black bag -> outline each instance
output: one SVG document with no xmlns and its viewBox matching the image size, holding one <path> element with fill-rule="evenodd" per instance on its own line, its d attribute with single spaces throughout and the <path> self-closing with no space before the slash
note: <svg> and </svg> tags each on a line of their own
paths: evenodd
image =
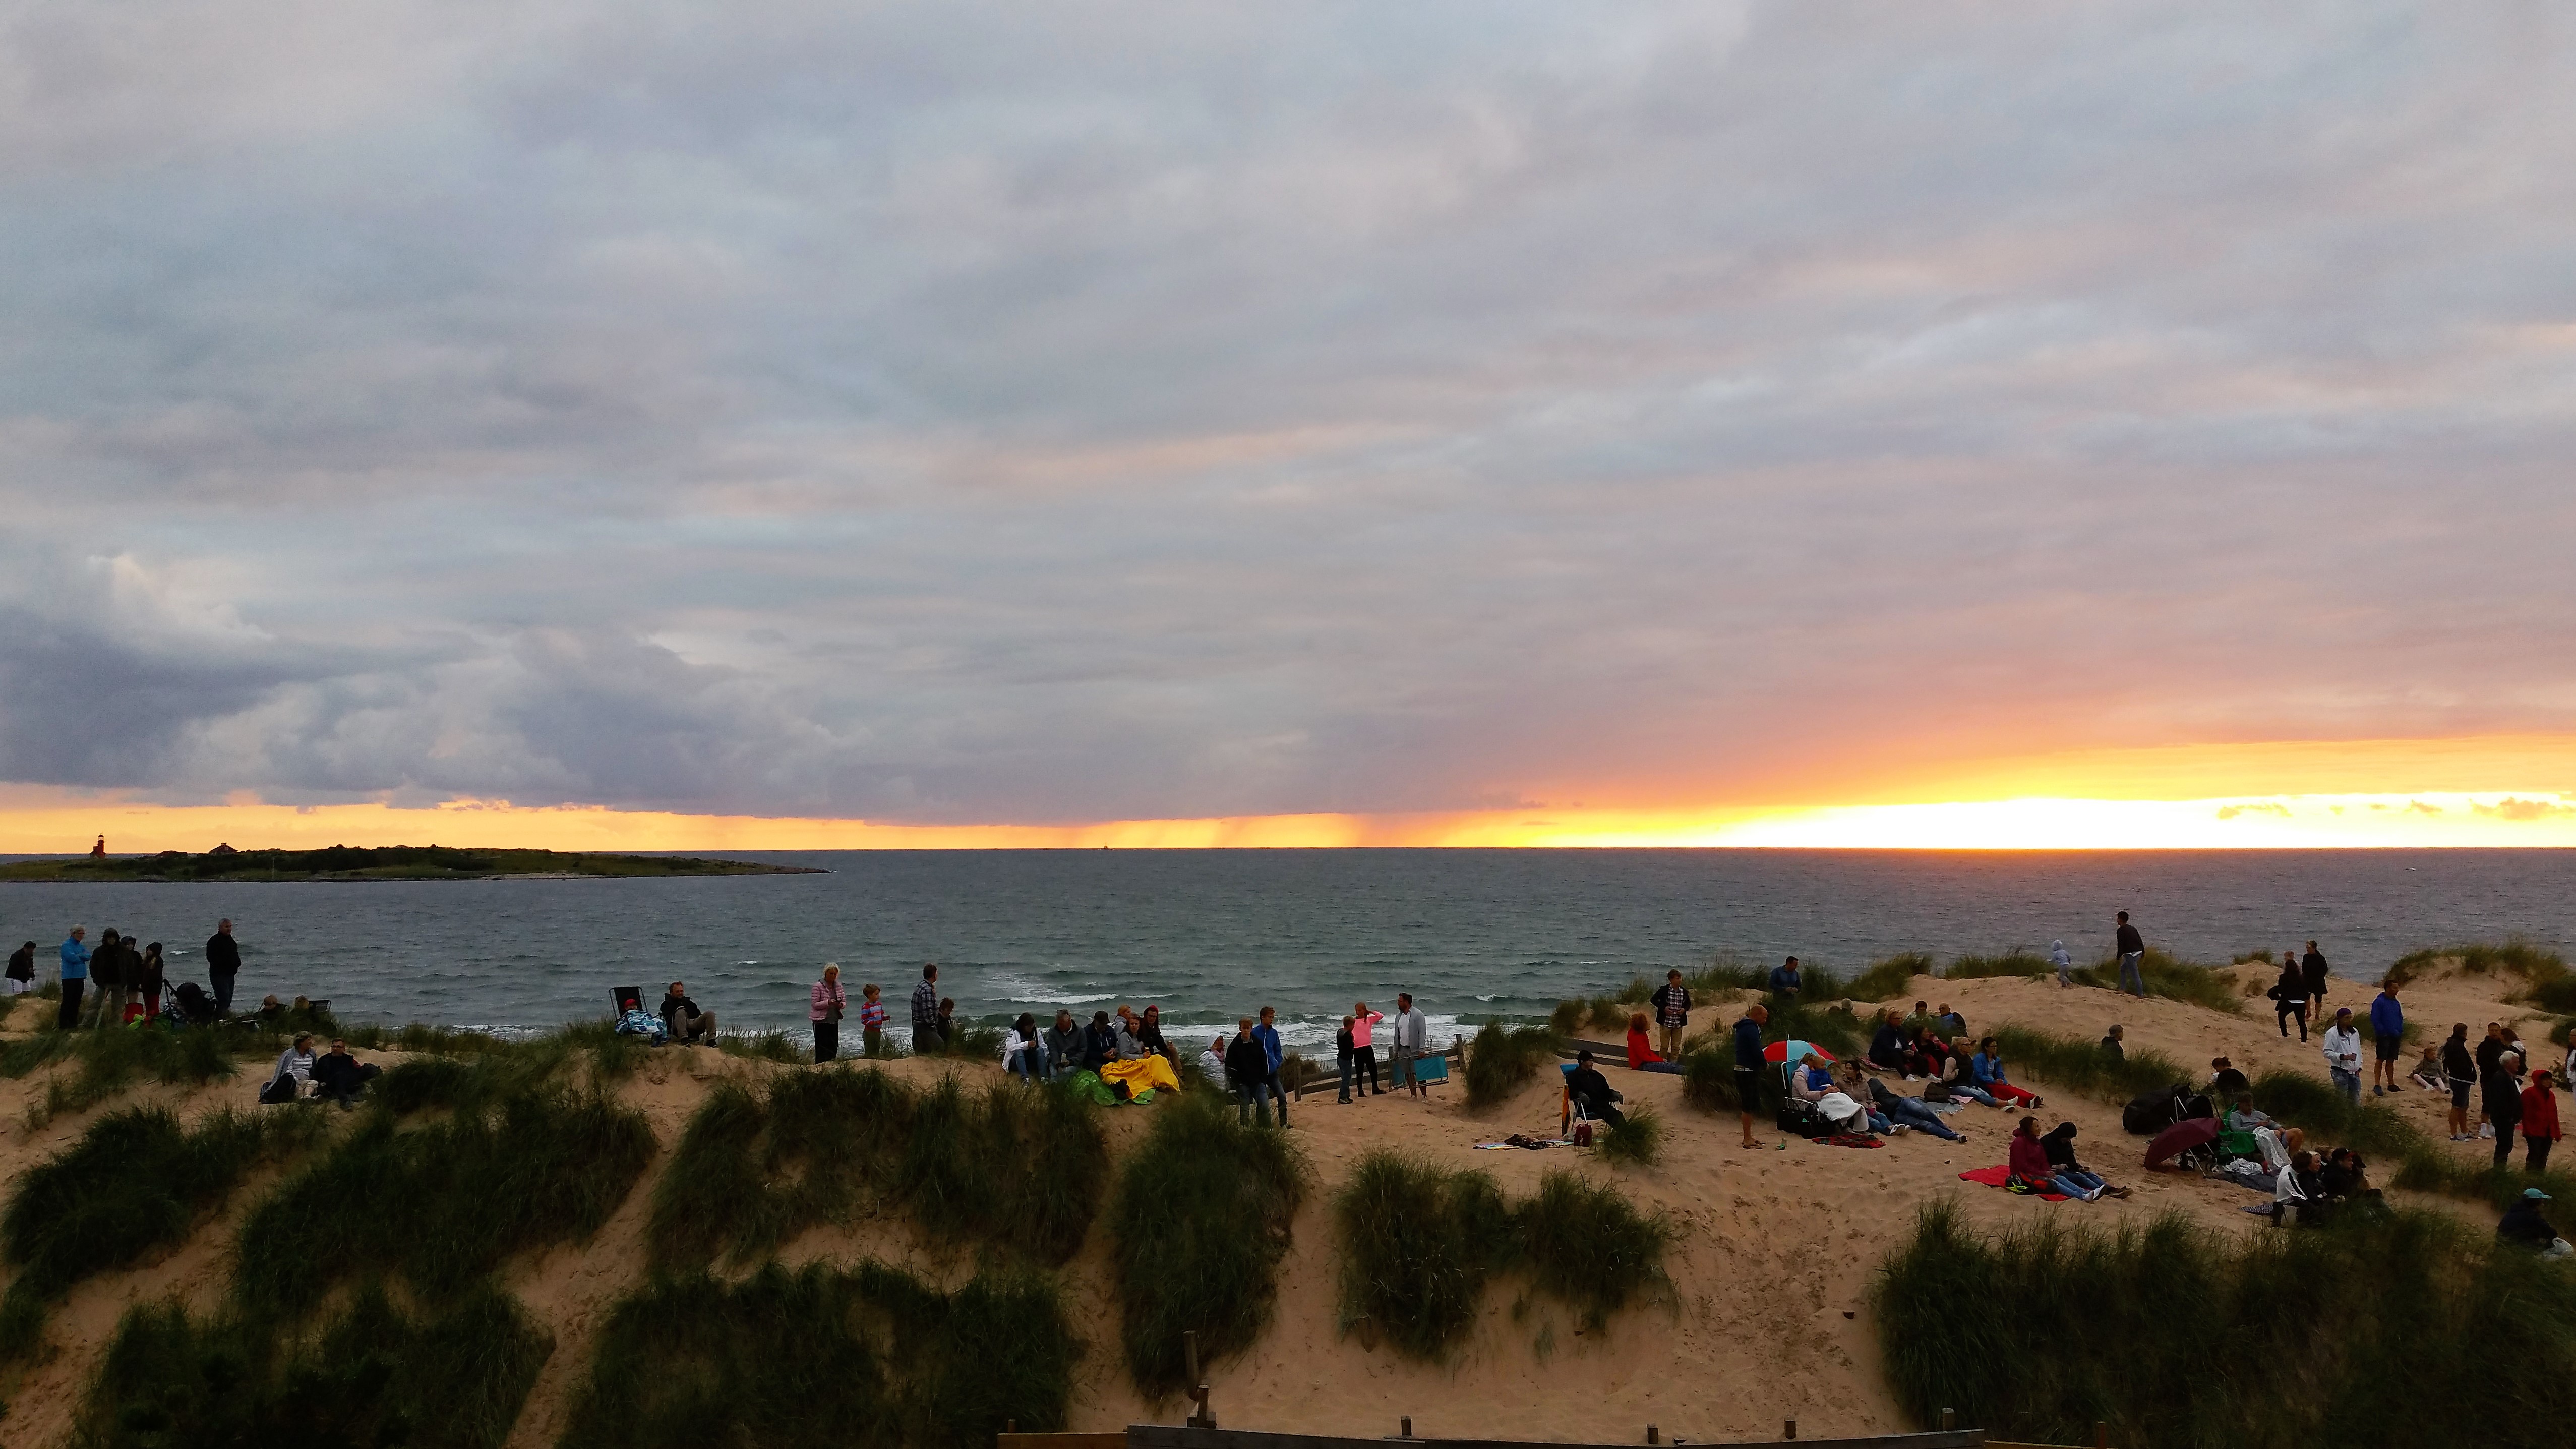
<svg viewBox="0 0 2576 1449">
<path fill-rule="evenodd" d="M 1811 1139 L 1833 1135 L 1835 1130 L 1825 1118 L 1816 1104 L 1792 1098 L 1783 1102 L 1777 1114 L 1777 1130 Z"/>
<path fill-rule="evenodd" d="M 2123 1108 L 2123 1130 L 2132 1135 L 2153 1137 L 2178 1121 L 2175 1095 L 2170 1090 L 2134 1098 Z"/>
</svg>

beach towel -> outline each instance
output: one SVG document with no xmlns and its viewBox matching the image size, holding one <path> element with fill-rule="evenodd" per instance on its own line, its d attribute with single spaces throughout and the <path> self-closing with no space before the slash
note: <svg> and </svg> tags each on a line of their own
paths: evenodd
<svg viewBox="0 0 2576 1449">
<path fill-rule="evenodd" d="M 1179 1083 L 1169 1062 L 1158 1054 L 1127 1060 L 1105 1062 L 1096 1075 L 1105 1082 L 1125 1081 L 1131 1091 L 1138 1099 L 1155 1087 L 1177 1090 Z"/>
<path fill-rule="evenodd" d="M 1821 1140 L 1830 1145 L 1867 1149 L 1883 1148 L 1884 1143 L 1875 1137 L 1848 1133 L 1839 1133 Z"/>
<path fill-rule="evenodd" d="M 1503 1150 L 1515 1148 L 1538 1150 L 1571 1145 L 1566 1138 L 1530 1138 L 1518 1133 L 1505 1140 L 1475 1144 L 1477 1150 Z"/>
<path fill-rule="evenodd" d="M 1958 1173 L 1960 1179 L 1992 1187 L 2004 1188 L 2011 1177 L 2008 1166 L 1998 1164 L 1993 1166 Z M 2048 1202 L 2063 1202 L 2069 1200 L 2065 1195 L 2051 1192 L 2029 1194 Z"/>
</svg>

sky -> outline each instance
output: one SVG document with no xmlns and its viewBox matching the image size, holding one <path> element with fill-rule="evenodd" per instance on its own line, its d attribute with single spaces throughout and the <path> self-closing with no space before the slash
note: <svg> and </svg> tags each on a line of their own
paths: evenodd
<svg viewBox="0 0 2576 1449">
<path fill-rule="evenodd" d="M 0 850 L 413 841 L 706 847 L 1007 843 L 2576 844 L 2576 33 L 2553 6 L 1240 4 L 1234 6 L 237 0 L 104 6 L 25 0 L 0 28 Z"/>
</svg>

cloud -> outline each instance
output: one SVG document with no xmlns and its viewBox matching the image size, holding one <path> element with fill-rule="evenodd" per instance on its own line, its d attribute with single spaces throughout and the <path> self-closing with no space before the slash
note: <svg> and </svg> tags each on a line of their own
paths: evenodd
<svg viewBox="0 0 2576 1449">
<path fill-rule="evenodd" d="M 1882 10 L 1859 30 L 1789 6 L 1646 6 L 1606 16 L 1532 4 L 1156 8 L 748 3 L 715 14 L 574 3 L 332 12 L 265 0 L 228 11 L 35 3 L 1 23 L 0 500 L 24 559 L 121 558 L 242 633 L 74 609 L 69 573 L 0 581 L 0 771 L 7 779 L 308 800 L 455 795 L 962 820 L 1468 808 L 1480 802 L 1810 799 L 1939 759 L 2155 744 L 2576 730 L 2569 537 L 2576 61 L 2554 17 L 2297 8 L 2163 15 Z"/>
<path fill-rule="evenodd" d="M 2287 805 L 2277 802 L 2263 802 L 2251 804 L 2233 804 L 2220 807 L 2215 813 L 2219 820 L 2231 820 L 2247 814 L 2265 814 L 2288 818 L 2292 813 Z"/>
<path fill-rule="evenodd" d="M 2541 820 L 2555 816 L 2576 815 L 2576 807 L 2543 800 L 2529 800 L 2512 797 L 2491 804 L 2478 803 L 2473 806 L 2476 813 L 2516 822 Z"/>
</svg>

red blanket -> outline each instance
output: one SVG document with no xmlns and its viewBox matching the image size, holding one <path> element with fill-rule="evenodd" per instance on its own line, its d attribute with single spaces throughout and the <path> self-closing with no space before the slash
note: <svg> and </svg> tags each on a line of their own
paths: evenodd
<svg viewBox="0 0 2576 1449">
<path fill-rule="evenodd" d="M 1996 1188 L 2003 1188 L 2010 1179 L 2009 1169 L 2002 1164 L 1958 1173 L 1960 1179 Z M 2029 1194 L 2048 1202 L 2063 1202 L 2069 1200 L 2065 1195 L 2053 1192 Z"/>
</svg>

